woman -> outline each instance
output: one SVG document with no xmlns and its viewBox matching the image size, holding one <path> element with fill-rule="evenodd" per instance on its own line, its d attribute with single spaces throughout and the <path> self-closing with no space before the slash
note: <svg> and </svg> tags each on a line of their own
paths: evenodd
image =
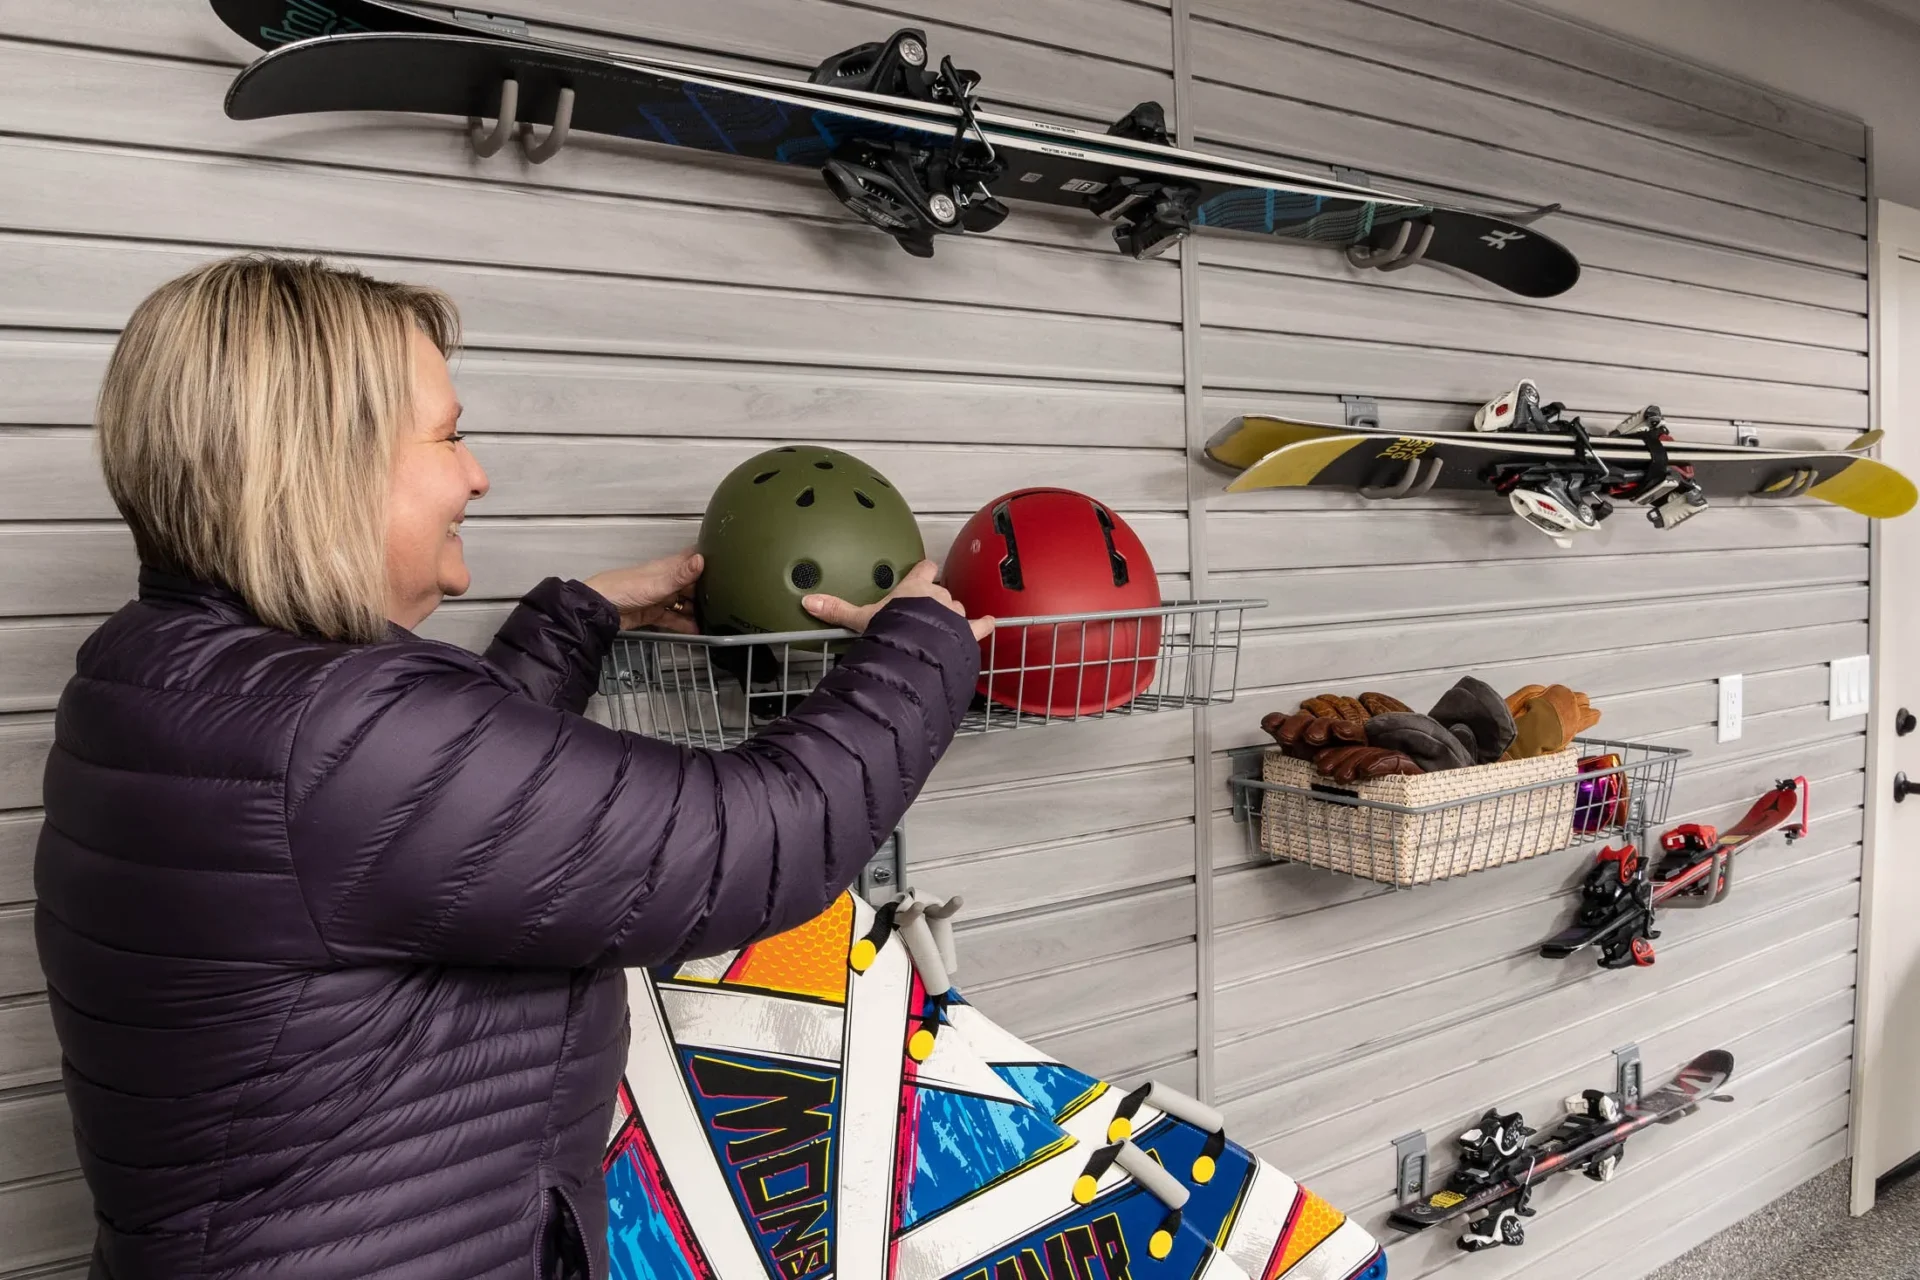
<svg viewBox="0 0 1920 1280">
<path fill-rule="evenodd" d="M 110 361 L 97 415 L 103 470 L 140 553 L 139 595 L 88 639 L 60 702 L 36 867 L 36 926 L 83 1170 L 97 1205 L 93 1277 L 604 1277 L 606 1212 L 598 1164 L 627 1042 L 624 969 L 716 953 L 804 922 L 851 884 L 948 746 L 977 674 L 979 633 L 921 563 L 880 606 L 810 598 L 822 621 L 867 633 L 808 700 L 749 744 L 726 753 L 688 750 L 612 730 L 580 715 L 617 626 L 677 626 L 700 561 L 690 554 L 577 582 L 548 578 L 524 597 L 482 657 L 410 634 L 444 597 L 467 590 L 459 523 L 488 480 L 462 441 L 447 363 L 457 321 L 441 295 L 308 263 L 248 257 L 212 263 L 162 287 L 136 310 Z"/>
</svg>

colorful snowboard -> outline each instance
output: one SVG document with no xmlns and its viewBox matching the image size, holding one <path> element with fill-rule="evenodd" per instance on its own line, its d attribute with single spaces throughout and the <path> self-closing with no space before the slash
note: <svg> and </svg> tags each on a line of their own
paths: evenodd
<svg viewBox="0 0 1920 1280">
<path fill-rule="evenodd" d="M 655 974 L 634 973 L 632 1044 L 606 1160 L 614 1276 L 653 1280 L 1019 1280 L 1139 1277 L 1187 1280 L 1344 1280 L 1384 1276 L 1384 1267 L 1248 1272 L 1202 1228 L 1212 1214 L 1137 1143 L 1073 1133 L 972 1051 L 970 1040 L 941 1018 L 948 1001 L 933 999 L 892 927 L 893 917 L 845 894 L 826 913 L 797 929 L 738 952 Z"/>
<path fill-rule="evenodd" d="M 1285 170 L 1167 146 L 1157 104 L 1141 104 L 1130 116 L 1150 123 L 1103 135 L 928 101 L 541 41 L 506 23 L 460 12 L 416 12 L 374 0 L 213 0 L 221 20 L 252 43 L 295 55 L 289 61 L 272 54 L 242 74 L 227 102 L 234 118 L 341 109 L 395 110 L 483 117 L 499 113 L 502 80 L 518 82 L 517 118 L 542 125 L 554 122 L 562 88 L 573 91 L 572 128 L 811 166 L 855 149 L 857 178 L 828 176 L 836 195 L 867 220 L 890 230 L 904 207 L 888 191 L 937 181 L 905 202 L 918 224 L 947 207 L 926 198 L 951 192 L 961 207 L 933 230 L 989 230 L 1006 213 L 991 196 L 1085 209 L 1116 223 L 1115 238 L 1134 257 L 1153 256 L 1198 226 L 1346 247 L 1355 264 L 1391 267 L 1421 260 L 1455 267 L 1527 296 L 1552 296 L 1573 287 L 1580 265 L 1564 247 L 1519 222 Z M 928 59 L 922 33 L 905 29 L 884 45 Z M 877 148 L 893 149 L 912 171 L 887 167 L 870 154 Z M 361 41 L 356 51 L 313 54 L 309 45 Z M 925 257 L 924 236 L 901 242 Z"/>
<path fill-rule="evenodd" d="M 1577 455 L 1572 436 L 1491 432 L 1413 434 L 1249 415 L 1235 420 L 1206 448 L 1207 457 L 1240 473 L 1226 486 L 1229 492 L 1286 487 L 1389 488 L 1409 475 L 1413 465 L 1435 477 L 1421 488 L 1472 490 L 1487 488 L 1492 468 L 1575 461 Z M 1670 442 L 1666 450 L 1673 465 L 1691 467 L 1697 483 L 1708 495 L 1811 496 L 1873 518 L 1894 518 L 1912 509 L 1917 497 L 1914 483 L 1895 469 L 1858 453 L 1880 437 L 1870 432 L 1842 450 L 1799 452 Z M 1624 469 L 1648 465 L 1648 448 L 1632 438 L 1594 435 L 1589 440 L 1598 458 Z"/>
</svg>

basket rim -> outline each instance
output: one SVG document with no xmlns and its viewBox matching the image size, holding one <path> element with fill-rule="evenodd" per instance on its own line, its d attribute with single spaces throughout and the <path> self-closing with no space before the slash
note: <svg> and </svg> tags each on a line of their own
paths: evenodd
<svg viewBox="0 0 1920 1280">
<path fill-rule="evenodd" d="M 1268 600 L 1245 598 L 1209 600 L 1169 600 L 1154 608 L 1096 612 L 995 618 L 995 630 L 1033 625 L 1064 624 L 1217 613 L 1266 609 Z M 862 634 L 841 628 L 725 635 L 693 634 L 650 629 L 619 630 L 615 639 L 673 642 L 719 648 L 755 645 L 814 643 L 858 638 Z"/>
<path fill-rule="evenodd" d="M 1248 775 L 1231 777 L 1229 785 L 1246 790 L 1301 796 L 1321 802 L 1401 814 L 1424 815 L 1459 806 L 1566 785 L 1585 779 L 1620 774 L 1646 774 L 1691 755 L 1690 749 L 1598 739 L 1576 738 L 1567 750 L 1588 747 L 1618 747 L 1646 753 L 1644 758 L 1604 769 L 1581 772 L 1417 806 L 1397 804 L 1339 792 L 1297 787 Z M 1262 761 L 1273 748 L 1259 748 Z"/>
</svg>

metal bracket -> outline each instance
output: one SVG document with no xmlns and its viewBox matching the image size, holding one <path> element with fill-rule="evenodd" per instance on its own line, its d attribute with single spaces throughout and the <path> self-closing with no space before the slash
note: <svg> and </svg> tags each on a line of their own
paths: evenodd
<svg viewBox="0 0 1920 1280">
<path fill-rule="evenodd" d="M 1345 425 L 1379 429 L 1381 425 L 1380 413 L 1377 402 L 1373 397 L 1350 395 L 1341 395 Z"/>
<path fill-rule="evenodd" d="M 1819 479 L 1819 471 L 1809 468 L 1798 468 L 1783 479 L 1755 491 L 1753 496 L 1764 499 L 1783 500 L 1801 496 L 1811 489 Z"/>
<path fill-rule="evenodd" d="M 1438 456 L 1421 459 L 1410 459 L 1406 461 L 1403 474 L 1398 481 L 1390 484 L 1361 486 L 1358 490 L 1361 496 L 1370 499 L 1395 499 L 1423 496 L 1433 488 L 1444 466 L 1444 460 Z"/>
<path fill-rule="evenodd" d="M 1383 271 L 1399 270 L 1422 260 L 1435 234 L 1435 227 L 1429 219 L 1401 220 L 1392 245 L 1376 248 L 1360 244 L 1348 245 L 1346 255 L 1351 265 L 1360 268 L 1374 268 Z M 1413 230 L 1416 224 L 1421 228 L 1417 243 L 1413 243 Z"/>
<path fill-rule="evenodd" d="M 524 20 L 456 8 L 452 11 L 454 19 L 467 25 L 491 29 L 510 36 L 523 38 L 530 35 L 530 28 Z"/>
<path fill-rule="evenodd" d="M 1392 1143 L 1395 1160 L 1395 1192 L 1398 1204 L 1405 1205 L 1424 1196 L 1428 1169 L 1428 1147 L 1425 1132 L 1415 1131 L 1394 1139 Z"/>
<path fill-rule="evenodd" d="M 1760 441 L 1758 429 L 1749 421 L 1734 420 L 1732 424 L 1734 429 L 1737 444 L 1744 447 L 1760 447 Z"/>
<path fill-rule="evenodd" d="M 1330 166 L 1331 175 L 1334 181 L 1345 185 L 1372 188 L 1375 182 L 1368 172 L 1337 164 Z"/>
<path fill-rule="evenodd" d="M 1254 789 L 1236 784 L 1238 780 L 1258 778 L 1261 774 L 1261 763 L 1264 753 L 1264 747 L 1250 747 L 1230 753 L 1230 774 L 1229 785 L 1232 796 L 1231 806 L 1233 822 L 1245 824 L 1249 819 L 1251 801 L 1248 793 Z"/>
<path fill-rule="evenodd" d="M 576 92 L 570 87 L 562 87 L 555 111 L 555 118 L 546 138 L 537 143 L 532 143 L 533 126 L 523 122 L 520 127 L 519 138 L 523 153 L 531 163 L 540 164 L 557 154 L 568 138 Z"/>
<path fill-rule="evenodd" d="M 880 847 L 861 873 L 858 893 L 872 905 L 876 907 L 892 899 L 903 891 L 905 880 L 904 823 L 902 823 Z"/>
<path fill-rule="evenodd" d="M 1617 1048 L 1614 1052 L 1616 1075 L 1616 1093 L 1625 1107 L 1637 1106 L 1641 1097 L 1643 1070 L 1638 1043 Z"/>
<path fill-rule="evenodd" d="M 469 117 L 469 138 L 475 154 L 485 159 L 499 152 L 509 137 L 517 134 L 523 153 L 533 164 L 543 163 L 557 153 L 565 143 L 569 134 L 576 93 L 569 87 L 562 87 L 556 107 L 553 124 L 546 137 L 536 143 L 532 141 L 533 125 L 518 120 L 519 85 L 516 79 L 502 80 L 498 118 L 490 128 L 479 117 Z"/>
</svg>

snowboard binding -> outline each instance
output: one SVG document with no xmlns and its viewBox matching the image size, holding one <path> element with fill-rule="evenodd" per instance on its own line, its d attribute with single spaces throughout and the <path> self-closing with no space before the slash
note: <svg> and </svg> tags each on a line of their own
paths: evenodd
<svg viewBox="0 0 1920 1280">
<path fill-rule="evenodd" d="M 1007 217 L 1007 207 L 991 195 L 981 169 L 954 165 L 950 159 L 926 154 L 898 141 L 888 147 L 859 142 L 843 148 L 823 165 L 822 176 L 830 191 L 856 216 L 893 236 L 910 255 L 931 258 L 936 235 L 989 231 Z"/>
<path fill-rule="evenodd" d="M 910 255 L 931 258 L 936 235 L 991 231 L 1007 218 L 1008 208 L 990 193 L 1005 167 L 979 126 L 972 103 L 980 78 L 976 72 L 955 69 L 951 57 L 943 57 L 937 70 L 931 69 L 924 31 L 906 27 L 884 41 L 866 43 L 824 59 L 809 77 L 810 83 L 954 106 L 960 114 L 951 143 L 944 155 L 903 143 L 856 142 L 844 145 L 823 165 L 822 176 L 830 191 L 856 216 L 893 236 Z"/>
<path fill-rule="evenodd" d="M 822 60 L 808 77 L 809 83 L 931 103 L 970 107 L 973 93 L 981 80 L 977 72 L 953 70 L 950 57 L 943 59 L 939 70 L 932 69 L 925 31 L 904 27 L 884 41 L 863 43 Z"/>
<path fill-rule="evenodd" d="M 1199 189 L 1184 184 L 1169 182 L 1141 182 L 1114 186 L 1087 198 L 1088 210 L 1115 225 L 1113 235 L 1119 249 L 1136 259 L 1157 258 L 1190 235 L 1199 204 Z"/>
</svg>

